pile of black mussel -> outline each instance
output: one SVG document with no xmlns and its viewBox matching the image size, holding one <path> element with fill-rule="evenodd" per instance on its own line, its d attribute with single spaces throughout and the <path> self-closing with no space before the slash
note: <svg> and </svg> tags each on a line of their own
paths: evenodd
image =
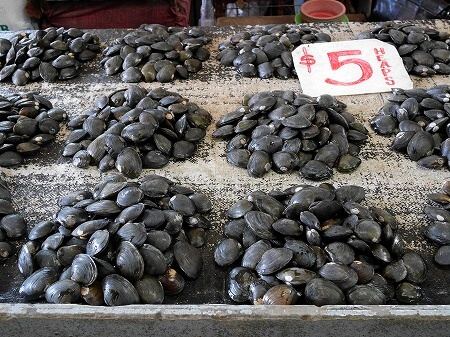
<svg viewBox="0 0 450 337">
<path fill-rule="evenodd" d="M 57 80 L 65 80 L 73 78 L 79 75 L 81 68 L 81 63 L 94 59 L 100 51 L 100 43 L 98 37 L 90 33 L 86 33 L 76 28 L 70 28 L 68 29 L 50 27 L 44 30 L 37 30 L 30 33 L 17 33 L 11 40 L 0 38 L 0 81 L 11 79 L 13 84 L 18 86 L 22 86 L 32 81 L 37 81 L 41 79 L 47 82 L 53 82 Z"/>
<path fill-rule="evenodd" d="M 249 175 L 256 177 L 261 177 L 272 169 L 278 173 L 285 173 L 300 168 L 300 174 L 305 178 L 313 180 L 325 180 L 332 176 L 334 167 L 341 172 L 352 172 L 360 165 L 361 161 L 358 156 L 360 149 L 359 145 L 368 139 L 368 132 L 362 123 L 357 122 L 351 114 L 345 111 L 345 104 L 339 101 L 333 96 L 326 94 L 314 98 L 304 94 L 298 94 L 291 91 L 274 90 L 261 92 L 254 95 L 245 96 L 241 106 L 233 112 L 223 115 L 216 124 L 218 128 L 212 133 L 213 137 L 229 139 L 226 148 L 226 158 L 229 163 L 238 167 L 247 168 Z"/>
<path fill-rule="evenodd" d="M 5 96 L 0 96 L 0 166 L 5 167 L 17 166 L 23 163 L 24 157 L 35 153 L 39 151 L 41 147 L 52 142 L 60 129 L 60 123 L 67 119 L 67 114 L 63 109 L 55 108 L 49 100 L 35 92 L 27 92 L 25 93 L 16 93 Z"/>
<path fill-rule="evenodd" d="M 392 89 L 393 93 L 386 104 L 380 109 L 379 114 L 371 120 L 371 125 L 375 132 L 381 135 L 396 135 L 391 144 L 391 148 L 396 151 L 407 153 L 410 159 L 427 168 L 441 168 L 448 165 L 450 157 L 450 85 L 438 85 L 430 89 L 416 88 L 410 90 Z"/>
<path fill-rule="evenodd" d="M 450 205 L 450 179 L 443 184 L 442 192 L 432 193 L 428 194 L 428 200 L 432 203 L 438 204 L 440 207 L 428 205 L 423 209 L 427 217 L 432 222 L 424 230 L 424 235 L 434 243 L 440 246 L 439 247 L 434 256 L 434 261 L 441 266 L 450 266 L 450 211 L 449 213 Z"/>
<path fill-rule="evenodd" d="M 197 143 L 205 137 L 206 129 L 213 119 L 210 113 L 184 98 L 180 94 L 161 88 L 147 90 L 137 86 L 132 86 L 127 89 L 119 90 L 114 92 L 108 96 L 102 96 L 98 98 L 91 109 L 75 117 L 68 122 L 68 128 L 72 130 L 66 140 L 66 145 L 63 151 L 63 156 L 72 157 L 72 162 L 75 167 L 86 168 L 91 165 L 97 165 L 102 172 L 115 168 L 124 175 L 131 178 L 138 178 L 143 167 L 155 169 L 163 167 L 168 163 L 170 158 L 177 160 L 183 160 L 191 157 L 197 149 Z"/>
<path fill-rule="evenodd" d="M 323 42 L 330 42 L 331 38 L 328 34 L 317 31 L 306 26 L 268 25 L 255 27 L 248 31 L 240 32 L 232 36 L 229 41 L 222 42 L 219 46 L 219 52 L 217 58 L 223 66 L 234 66 L 237 72 L 244 77 L 253 77 L 257 76 L 263 79 L 274 77 L 281 79 L 287 79 L 296 75 L 292 56 L 291 52 L 299 45 Z"/>
<path fill-rule="evenodd" d="M 112 306 L 143 303 L 163 303 L 165 295 L 176 295 L 184 289 L 185 278 L 196 279 L 202 271 L 203 260 L 200 248 L 205 244 L 205 232 L 211 225 L 205 214 L 211 210 L 211 202 L 204 194 L 195 192 L 191 188 L 179 185 L 163 177 L 155 175 L 144 176 L 139 182 L 128 182 L 121 174 L 111 174 L 91 190 L 81 190 L 67 194 L 59 200 L 60 207 L 52 220 L 37 222 L 28 234 L 28 241 L 21 247 L 18 257 L 19 272 L 26 278 L 19 291 L 28 301 L 43 298 L 52 303 L 71 303 L 83 301 L 91 305 L 107 305 Z"/>
<path fill-rule="evenodd" d="M 422 28 L 412 24 L 406 23 L 399 23 L 387 22 L 379 25 L 372 30 L 361 33 L 356 38 L 361 39 L 374 38 L 391 44 L 395 46 L 400 56 L 402 57 L 404 65 L 408 73 L 424 77 L 438 74 L 442 74 L 446 75 L 450 74 L 450 34 L 447 32 L 441 32 L 431 28 Z"/>
<path fill-rule="evenodd" d="M 202 68 L 202 63 L 210 58 L 210 51 L 205 47 L 211 40 L 200 27 L 168 27 L 158 24 L 144 24 L 139 29 L 126 34 L 123 38 L 117 39 L 103 51 L 104 57 L 100 62 L 107 75 L 115 75 L 120 73 L 120 77 L 123 82 L 131 82 L 136 83 L 141 81 L 150 82 L 157 81 L 162 83 L 171 82 L 174 78 L 185 79 L 189 78 L 190 74 L 199 72 Z"/>
<path fill-rule="evenodd" d="M 26 223 L 22 216 L 16 213 L 12 204 L 11 194 L 4 176 L 0 175 L 0 259 L 9 257 L 14 254 L 14 246 L 8 241 L 20 239 L 26 233 Z"/>
<path fill-rule="evenodd" d="M 336 188 L 328 183 L 317 186 L 306 185 L 294 186 L 283 191 L 262 192 L 254 191 L 231 206 L 227 212 L 229 220 L 224 227 L 225 238 L 217 246 L 214 254 L 215 262 L 220 266 L 234 267 L 228 274 L 227 287 L 228 294 L 233 301 L 240 303 L 250 302 L 254 304 L 296 304 L 306 303 L 319 306 L 337 304 L 359 304 L 416 303 L 422 298 L 422 289 L 417 285 L 424 281 L 427 275 L 427 267 L 423 258 L 419 254 L 405 249 L 405 242 L 396 231 L 398 225 L 395 217 L 381 208 L 365 206 L 361 204 L 365 197 L 364 188 L 354 185 L 348 185 Z"/>
</svg>

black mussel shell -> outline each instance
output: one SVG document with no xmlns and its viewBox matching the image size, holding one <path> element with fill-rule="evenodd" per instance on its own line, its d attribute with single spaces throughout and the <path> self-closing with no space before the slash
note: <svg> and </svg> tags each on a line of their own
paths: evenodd
<svg viewBox="0 0 450 337">
<path fill-rule="evenodd" d="M 105 277 L 102 282 L 102 288 L 104 297 L 104 301 L 106 305 L 110 306 L 114 306 L 136 304 L 140 303 L 139 295 L 137 291 L 132 284 L 125 278 L 121 276 L 116 274 L 112 274 Z"/>
</svg>

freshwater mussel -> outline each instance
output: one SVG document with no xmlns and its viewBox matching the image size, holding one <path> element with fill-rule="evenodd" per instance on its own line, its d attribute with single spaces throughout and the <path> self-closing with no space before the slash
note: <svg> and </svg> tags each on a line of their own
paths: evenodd
<svg viewBox="0 0 450 337">
<path fill-rule="evenodd" d="M 421 254 L 405 249 L 405 242 L 397 232 L 397 222 L 394 216 L 382 208 L 364 206 L 365 192 L 363 188 L 355 185 L 345 185 L 337 188 L 330 184 L 322 184 L 318 186 L 306 185 L 292 186 L 282 191 L 276 190 L 270 192 L 254 191 L 232 205 L 227 213 L 229 220 L 224 226 L 225 237 L 216 247 L 214 256 L 216 264 L 224 268 L 231 268 L 226 283 L 229 297 L 236 303 L 269 304 L 312 304 L 318 306 L 336 304 L 361 304 L 418 303 L 423 295 L 420 285 L 427 278 L 427 266 Z"/>
<path fill-rule="evenodd" d="M 371 127 L 380 135 L 388 136 L 396 134 L 390 146 L 395 151 L 406 153 L 410 159 L 422 166 L 431 169 L 439 169 L 447 166 L 450 159 L 450 85 L 442 84 L 428 89 L 422 88 L 416 88 L 408 90 L 392 89 L 393 94 L 388 98 L 388 102 L 379 110 L 379 114 L 371 120 Z"/>
<path fill-rule="evenodd" d="M 443 31 L 438 31 L 432 28 L 422 27 L 409 23 L 400 23 L 386 22 L 378 25 L 370 31 L 361 32 L 356 39 L 374 38 L 391 44 L 395 46 L 400 56 L 402 57 L 405 68 L 408 73 L 423 77 L 435 75 L 450 75 L 450 33 Z"/>
<path fill-rule="evenodd" d="M 14 85 L 21 86 L 33 81 L 43 80 L 47 82 L 54 82 L 58 80 L 67 80 L 78 76 L 82 68 L 81 64 L 95 58 L 100 51 L 100 42 L 98 36 L 75 28 L 66 29 L 62 28 L 49 27 L 43 30 L 37 30 L 30 33 L 24 32 L 17 33 L 10 39 L 0 38 L 0 81 L 11 80 Z"/>
<path fill-rule="evenodd" d="M 181 79 L 187 79 L 191 74 L 199 72 L 202 68 L 202 63 L 210 58 L 210 51 L 205 47 L 211 40 L 207 35 L 204 30 L 198 27 L 168 27 L 158 24 L 142 24 L 139 29 L 130 32 L 121 38 L 115 40 L 113 44 L 103 50 L 104 57 L 100 62 L 107 75 L 115 75 L 120 73 L 120 77 L 123 82 L 136 83 L 141 81 L 150 82 L 157 81 L 163 83 L 170 82 L 176 78 Z"/>
<path fill-rule="evenodd" d="M 52 103 L 46 98 L 36 92 L 25 92 L 21 93 L 12 93 L 5 95 L 0 95 L 0 166 L 5 167 L 12 167 L 20 165 L 24 162 L 24 157 L 31 156 L 40 150 L 41 147 L 54 141 L 60 129 L 60 123 L 64 122 L 67 118 L 66 112 L 62 109 L 54 107 Z"/>
<path fill-rule="evenodd" d="M 19 239 L 26 234 L 26 223 L 23 217 L 16 212 L 13 206 L 11 195 L 5 176 L 1 173 L 0 178 L 0 259 L 10 258 L 15 252 L 15 247 L 11 242 Z"/>
<path fill-rule="evenodd" d="M 28 240 L 21 248 L 18 255 L 18 269 L 25 279 L 18 292 L 27 300 L 45 299 L 51 303 L 86 303 L 90 305 L 108 305 L 112 306 L 141 303 L 163 303 L 165 295 L 176 295 L 184 289 L 186 279 L 191 280 L 199 278 L 203 267 L 202 246 L 206 244 L 204 232 L 211 226 L 206 214 L 213 208 L 207 196 L 158 175 L 146 175 L 138 182 L 127 181 L 123 175 L 112 174 L 107 176 L 91 190 L 80 190 L 72 192 L 59 199 L 59 208 L 53 219 L 37 222 L 28 234 Z"/>
<path fill-rule="evenodd" d="M 177 93 L 161 88 L 147 90 L 137 86 L 131 86 L 127 89 L 115 91 L 108 96 L 102 96 L 97 99 L 93 107 L 83 113 L 72 118 L 68 123 L 68 128 L 72 130 L 67 139 L 62 155 L 68 157 L 72 157 L 73 165 L 80 168 L 86 168 L 91 165 L 96 165 L 102 173 L 115 168 L 124 175 L 131 178 L 138 178 L 143 168 L 149 168 L 156 169 L 165 166 L 171 158 L 175 160 L 183 160 L 193 156 L 197 148 L 197 144 L 205 137 L 207 128 L 212 120 L 210 113 Z"/>
<path fill-rule="evenodd" d="M 430 222 L 424 229 L 424 235 L 435 244 L 438 246 L 434 256 L 434 260 L 438 265 L 445 266 L 450 266 L 450 187 L 450 179 L 443 184 L 442 191 L 428 194 L 428 200 L 433 205 L 428 205 L 424 208 L 424 212 Z"/>
<path fill-rule="evenodd" d="M 285 173 L 299 169 L 300 173 L 304 178 L 314 180 L 325 180 L 332 176 L 334 167 L 341 172 L 351 172 L 358 168 L 361 162 L 359 157 L 360 145 L 368 139 L 368 132 L 363 124 L 356 121 L 355 117 L 345 110 L 345 104 L 334 97 L 327 94 L 314 98 L 304 94 L 298 94 L 292 91 L 273 90 L 244 96 L 242 105 L 235 110 L 222 116 L 216 124 L 217 128 L 212 135 L 216 138 L 227 139 L 226 152 L 227 161 L 234 166 L 245 168 L 252 177 L 261 177 L 272 169 L 278 173 Z"/>
<path fill-rule="evenodd" d="M 238 74 L 244 77 L 253 77 L 257 76 L 263 79 L 274 77 L 281 79 L 288 79 L 295 75 L 294 63 L 291 52 L 299 45 L 304 44 L 330 42 L 331 38 L 328 34 L 321 32 L 306 26 L 296 26 L 290 27 L 281 23 L 281 25 L 270 25 L 253 27 L 251 30 L 238 32 L 227 41 L 222 42 L 219 46 L 219 52 L 217 58 L 223 66 L 234 66 Z"/>
</svg>

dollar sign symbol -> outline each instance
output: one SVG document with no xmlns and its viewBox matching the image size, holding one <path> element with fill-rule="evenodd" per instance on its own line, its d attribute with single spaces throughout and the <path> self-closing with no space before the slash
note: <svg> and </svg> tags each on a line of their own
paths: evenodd
<svg viewBox="0 0 450 337">
<path fill-rule="evenodd" d="M 311 65 L 314 65 L 316 62 L 313 56 L 314 55 L 308 54 L 306 47 L 303 47 L 303 56 L 301 56 L 299 64 L 306 65 L 309 73 L 311 73 Z"/>
</svg>

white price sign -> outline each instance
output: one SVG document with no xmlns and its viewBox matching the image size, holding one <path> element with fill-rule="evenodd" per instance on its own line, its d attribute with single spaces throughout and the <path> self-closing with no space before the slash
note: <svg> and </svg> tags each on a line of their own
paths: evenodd
<svg viewBox="0 0 450 337">
<path fill-rule="evenodd" d="M 375 39 L 368 39 L 364 40 L 358 40 L 299 45 L 292 53 L 296 71 L 299 78 L 303 93 L 313 96 L 317 96 L 325 93 L 335 95 L 349 95 L 382 92 L 387 92 L 392 88 L 413 89 L 413 84 L 395 47 L 391 45 Z"/>
</svg>

